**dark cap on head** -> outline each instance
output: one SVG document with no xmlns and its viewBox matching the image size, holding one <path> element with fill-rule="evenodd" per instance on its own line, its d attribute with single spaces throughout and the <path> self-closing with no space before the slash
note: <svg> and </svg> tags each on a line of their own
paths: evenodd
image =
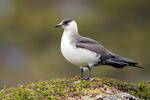
<svg viewBox="0 0 150 100">
<path fill-rule="evenodd" d="M 70 18 L 65 18 L 62 22 L 63 25 L 67 25 L 69 22 L 74 21 Z"/>
<path fill-rule="evenodd" d="M 61 22 L 69 22 L 74 21 L 70 18 L 66 18 Z"/>
<path fill-rule="evenodd" d="M 74 21 L 70 18 L 65 18 L 62 22 L 62 24 L 58 24 L 54 27 L 60 27 L 64 25 L 68 25 L 69 22 Z"/>
</svg>

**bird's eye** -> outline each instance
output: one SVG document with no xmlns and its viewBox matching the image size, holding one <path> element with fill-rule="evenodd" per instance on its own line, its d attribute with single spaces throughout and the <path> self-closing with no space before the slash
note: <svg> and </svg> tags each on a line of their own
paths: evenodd
<svg viewBox="0 0 150 100">
<path fill-rule="evenodd" d="M 64 24 L 68 24 L 69 22 L 70 21 L 65 21 Z"/>
<path fill-rule="evenodd" d="M 66 20 L 62 23 L 65 25 L 66 25 L 73 20 Z"/>
</svg>

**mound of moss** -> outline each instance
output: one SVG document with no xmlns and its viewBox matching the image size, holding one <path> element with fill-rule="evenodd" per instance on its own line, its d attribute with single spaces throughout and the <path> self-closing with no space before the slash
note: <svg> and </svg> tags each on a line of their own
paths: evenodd
<svg viewBox="0 0 150 100">
<path fill-rule="evenodd" d="M 25 86 L 24 85 L 20 85 L 20 87 L 15 87 L 5 88 L 1 90 L 0 91 L 0 100 L 43 100 L 47 100 L 59 99 L 57 100 L 67 99 L 72 100 L 88 98 L 100 98 L 98 99 L 105 97 L 103 96 L 104 94 L 106 98 L 107 97 L 111 94 L 111 96 L 119 95 L 123 93 L 127 93 L 131 95 L 137 97 L 135 98 L 146 99 L 146 100 L 150 99 L 150 82 L 141 82 L 137 84 L 131 84 L 112 79 L 93 78 L 89 81 L 80 80 L 79 76 L 76 76 L 76 77 L 69 79 L 64 78 L 62 79 L 55 79 L 48 81 L 40 81 L 35 83 L 31 83 Z M 125 97 L 128 98 L 130 97 Z M 72 99 L 75 98 L 77 99 Z"/>
</svg>

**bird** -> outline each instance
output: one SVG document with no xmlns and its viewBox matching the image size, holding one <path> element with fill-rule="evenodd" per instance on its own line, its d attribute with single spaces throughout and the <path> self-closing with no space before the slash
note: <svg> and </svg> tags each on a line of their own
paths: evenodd
<svg viewBox="0 0 150 100">
<path fill-rule="evenodd" d="M 115 68 L 123 68 L 127 66 L 137 67 L 138 68 L 143 68 L 140 66 L 138 66 L 138 63 L 133 61 L 130 59 L 122 57 L 113 53 L 105 48 L 98 42 L 97 41 L 90 38 L 84 37 L 79 34 L 78 29 L 77 22 L 74 20 L 70 18 L 64 18 L 66 19 L 62 20 L 60 24 L 56 24 L 55 28 L 61 27 L 64 29 L 61 40 L 61 52 L 65 59 L 71 63 L 75 65 L 80 67 L 81 74 L 80 76 L 82 80 L 89 80 L 91 76 L 91 72 L 92 68 L 93 67 L 101 65 L 106 65 L 111 66 Z M 85 70 L 89 70 L 88 73 L 88 77 L 86 78 L 83 77 Z"/>
</svg>

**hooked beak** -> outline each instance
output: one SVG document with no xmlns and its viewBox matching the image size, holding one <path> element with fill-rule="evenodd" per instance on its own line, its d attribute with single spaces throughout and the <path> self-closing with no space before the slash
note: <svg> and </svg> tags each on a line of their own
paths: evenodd
<svg viewBox="0 0 150 100">
<path fill-rule="evenodd" d="M 61 27 L 63 25 L 61 24 L 56 24 L 55 28 Z"/>
</svg>

